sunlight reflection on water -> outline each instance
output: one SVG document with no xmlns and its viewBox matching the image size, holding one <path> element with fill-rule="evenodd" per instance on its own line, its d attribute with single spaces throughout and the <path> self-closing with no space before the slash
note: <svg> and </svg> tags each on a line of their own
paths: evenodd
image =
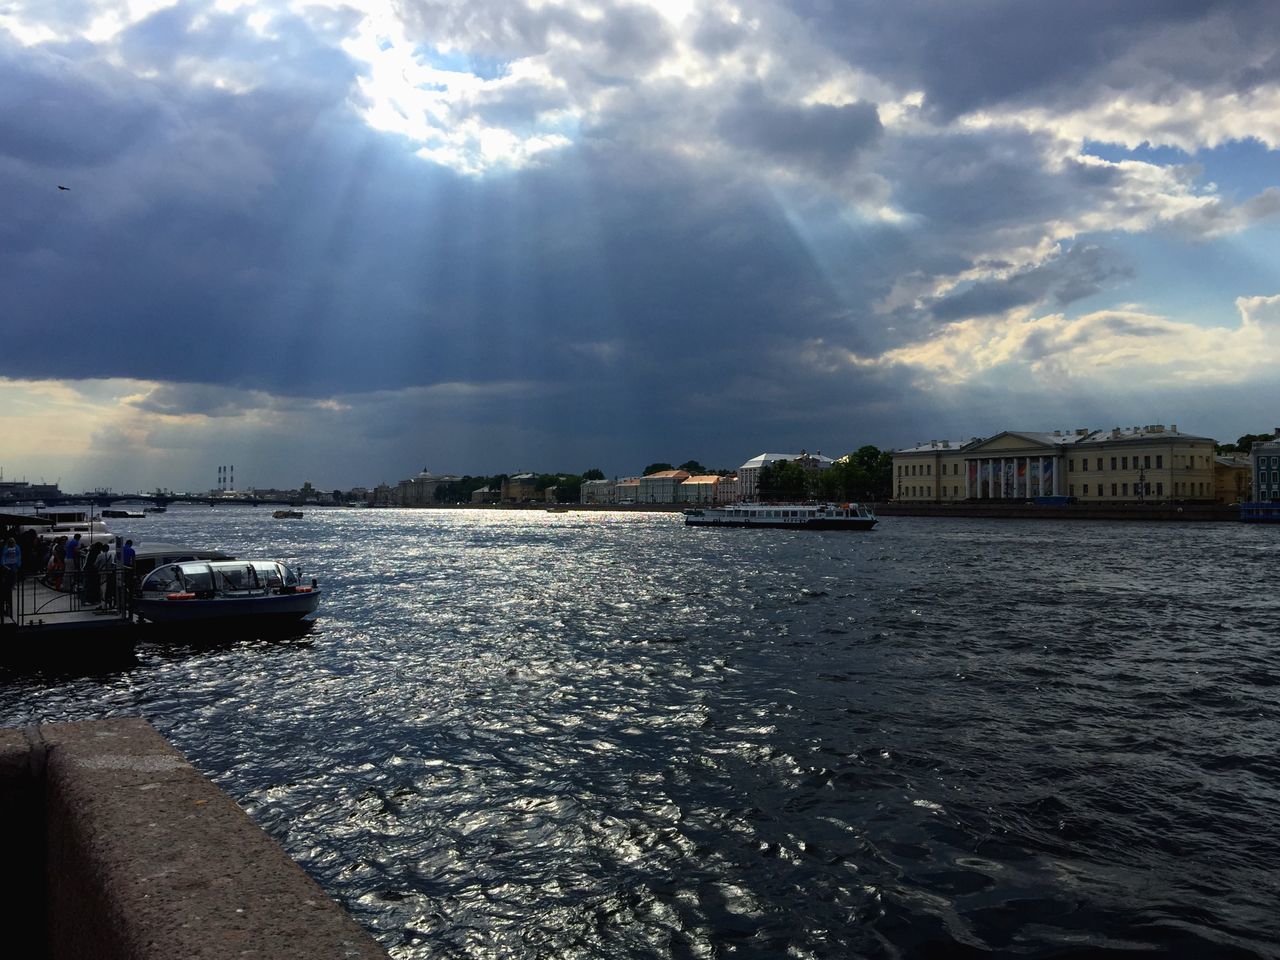
<svg viewBox="0 0 1280 960">
<path fill-rule="evenodd" d="M 676 514 L 550 514 L 542 511 L 309 511 L 302 521 L 273 521 L 268 511 L 175 509 L 122 532 L 298 561 L 327 591 L 318 628 L 302 642 L 233 641 L 212 650 L 144 645 L 132 671 L 87 678 L 8 677 L 0 698 L 6 724 L 128 713 L 146 715 L 399 957 L 838 957 L 982 949 L 1031 955 L 1103 947 L 1191 953 L 1268 952 L 1280 933 L 1268 894 L 1280 852 L 1275 821 L 1280 700 L 1269 599 L 1235 585 L 1266 581 L 1269 531 L 1230 525 L 1127 525 L 887 519 L 871 534 L 686 530 Z"/>
</svg>

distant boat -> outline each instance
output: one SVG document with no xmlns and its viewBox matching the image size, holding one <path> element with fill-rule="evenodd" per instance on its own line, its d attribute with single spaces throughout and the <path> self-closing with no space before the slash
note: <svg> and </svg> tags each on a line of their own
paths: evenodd
<svg viewBox="0 0 1280 960">
<path fill-rule="evenodd" d="M 277 510 L 273 512 L 273 517 L 276 519 L 299 519 L 303 518 L 303 514 L 301 511 L 293 510 Z"/>
<path fill-rule="evenodd" d="M 144 513 L 115 509 L 103 509 L 100 514 L 104 518 L 116 519 L 127 518 L 144 518 Z"/>
<path fill-rule="evenodd" d="M 163 506 L 152 506 L 144 508 L 144 513 L 164 513 L 167 511 L 167 507 Z"/>
<path fill-rule="evenodd" d="M 791 503 L 764 504 L 752 503 L 740 503 L 717 507 L 685 510 L 685 523 L 689 526 L 707 526 L 818 530 L 870 530 L 879 521 L 865 505 L 855 503 L 797 504 Z"/>
</svg>

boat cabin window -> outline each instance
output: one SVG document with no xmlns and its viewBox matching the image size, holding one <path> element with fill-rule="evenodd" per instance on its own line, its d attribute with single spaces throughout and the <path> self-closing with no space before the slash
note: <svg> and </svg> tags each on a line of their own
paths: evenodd
<svg viewBox="0 0 1280 960">
<path fill-rule="evenodd" d="M 177 592 L 182 590 L 182 584 L 177 563 L 158 568 L 148 575 L 142 584 L 141 589 L 147 592 Z"/>
<path fill-rule="evenodd" d="M 214 576 L 218 582 L 218 588 L 225 591 L 237 591 L 257 589 L 258 583 L 254 567 L 250 564 L 242 562 L 224 562 L 209 564 Z"/>
<path fill-rule="evenodd" d="M 255 572 L 260 586 L 268 588 L 277 588 L 283 586 L 295 586 L 298 582 L 295 572 L 282 563 L 267 561 L 255 561 L 252 565 Z"/>
<path fill-rule="evenodd" d="M 180 572 L 181 580 L 186 591 L 199 593 L 210 592 L 215 589 L 214 576 L 208 564 L 187 562 L 178 565 Z"/>
</svg>

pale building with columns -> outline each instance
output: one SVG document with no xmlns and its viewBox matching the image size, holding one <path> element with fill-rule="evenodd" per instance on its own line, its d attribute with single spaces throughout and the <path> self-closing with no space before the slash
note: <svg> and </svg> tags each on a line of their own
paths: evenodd
<svg viewBox="0 0 1280 960">
<path fill-rule="evenodd" d="M 1175 426 L 1150 425 L 1141 427 L 1045 432 L 1006 431 L 991 437 L 959 441 L 935 441 L 893 453 L 895 499 L 904 502 L 952 502 L 996 499 L 1025 500 L 1040 496 L 1069 496 L 1081 502 L 1101 503 L 1215 499 L 1213 439 L 1180 433 Z"/>
</svg>

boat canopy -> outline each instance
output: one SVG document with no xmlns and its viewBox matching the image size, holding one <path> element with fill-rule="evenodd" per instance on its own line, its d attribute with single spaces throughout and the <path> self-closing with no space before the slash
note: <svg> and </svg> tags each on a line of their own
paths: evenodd
<svg viewBox="0 0 1280 960">
<path fill-rule="evenodd" d="M 285 564 L 275 561 L 253 560 L 226 560 L 222 561 L 190 561 L 170 564 L 159 567 L 150 573 L 143 582 L 141 588 L 143 592 L 187 592 L 194 593 L 217 592 L 221 593 L 251 590 L 264 590 L 298 585 L 297 573 Z"/>
</svg>

